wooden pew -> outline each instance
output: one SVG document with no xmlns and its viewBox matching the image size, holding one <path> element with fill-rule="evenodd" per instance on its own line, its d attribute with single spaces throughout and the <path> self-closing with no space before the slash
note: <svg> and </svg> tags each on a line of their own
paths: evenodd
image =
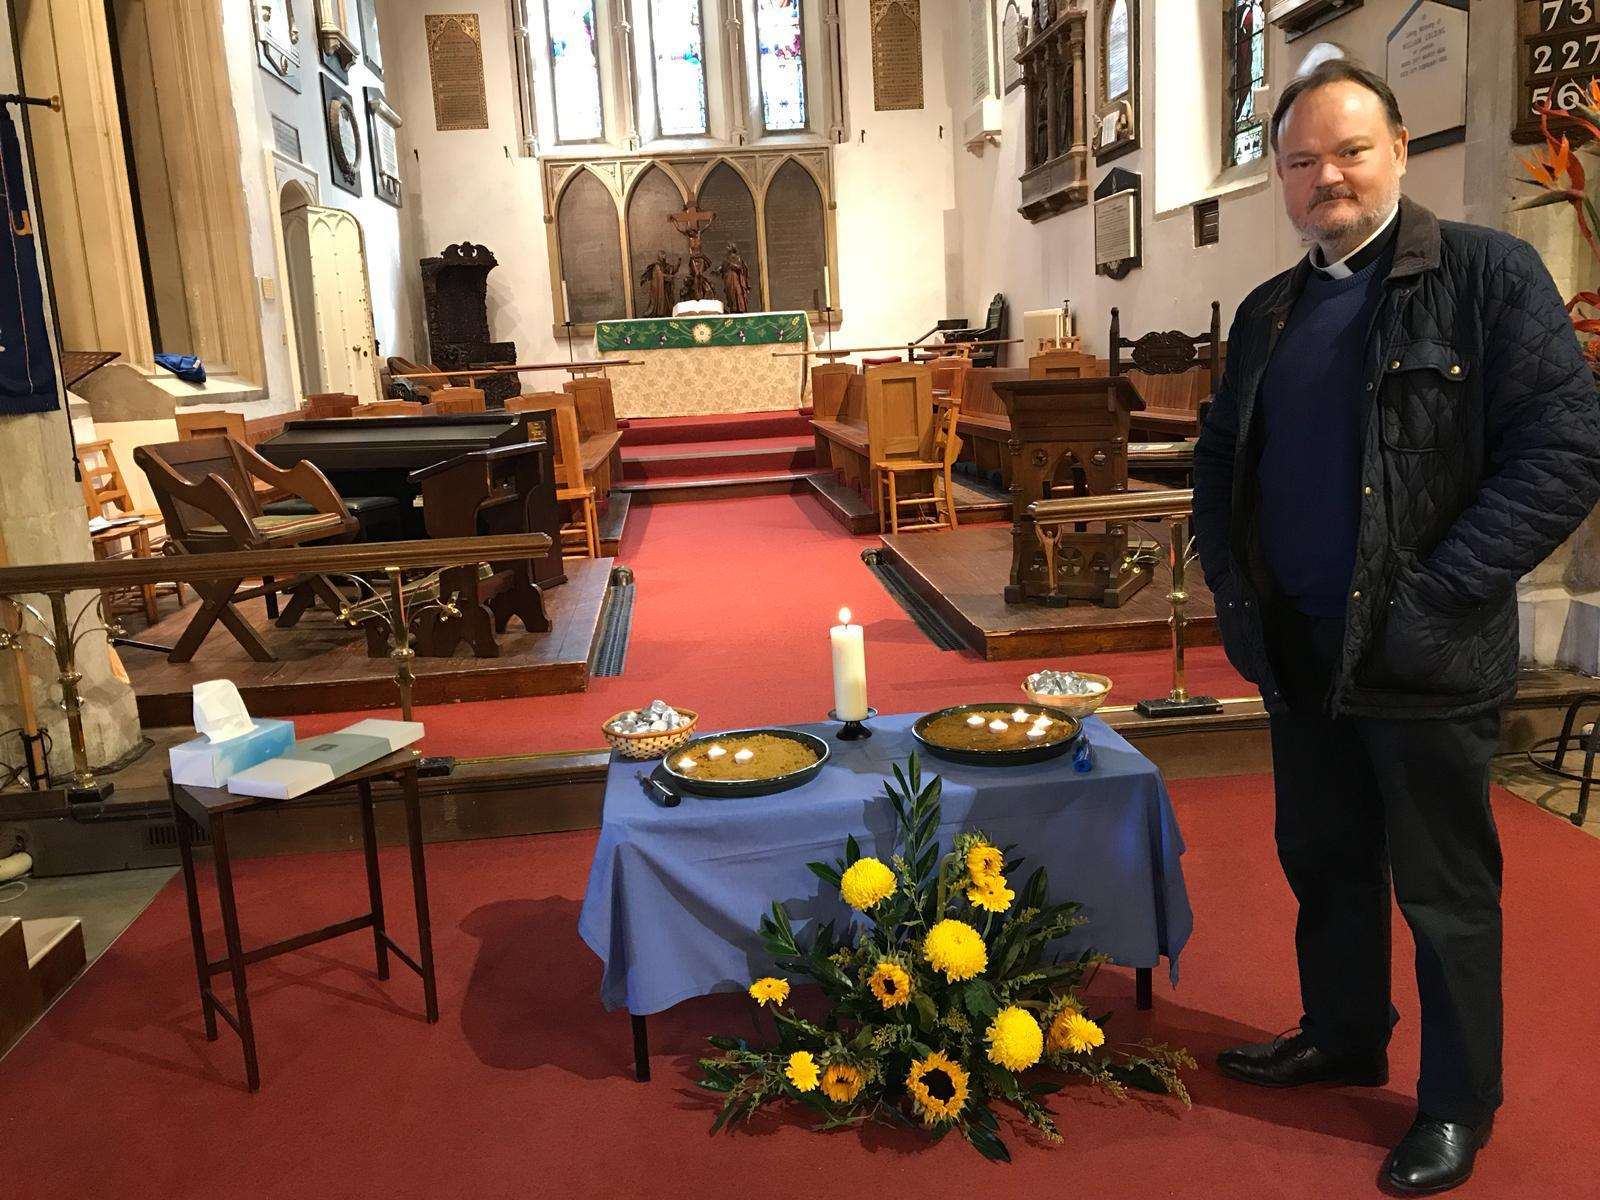
<svg viewBox="0 0 1600 1200">
<path fill-rule="evenodd" d="M 835 469 L 844 484 L 861 493 L 871 510 L 879 508 L 878 488 L 872 463 L 895 459 L 917 459 L 933 427 L 932 376 L 927 365 L 899 362 L 869 368 L 864 374 L 851 376 L 836 417 L 812 420 L 818 465 Z"/>
<path fill-rule="evenodd" d="M 851 379 L 859 374 L 854 364 L 842 363 L 822 363 L 813 368 L 811 374 L 811 399 L 814 419 L 833 420 L 837 418 Z"/>
<path fill-rule="evenodd" d="M 845 485 L 869 497 L 875 492 L 871 478 L 865 395 L 865 377 L 851 369 L 837 407 L 831 416 L 823 417 L 821 408 L 811 422 L 814 436 L 816 462 L 819 467 L 832 468 Z"/>
<path fill-rule="evenodd" d="M 957 430 L 963 440 L 959 461 L 968 462 L 985 474 L 1000 471 L 1004 487 L 1009 487 L 1011 478 L 1011 457 L 1006 446 L 1010 436 L 1010 422 L 1002 402 L 994 390 L 994 384 L 1001 381 L 1029 378 L 1029 370 L 1022 368 L 974 367 L 966 374 Z"/>
<path fill-rule="evenodd" d="M 1109 334 L 1109 376 L 1126 376 L 1133 383 L 1146 407 L 1132 417 L 1132 435 L 1164 439 L 1197 437 L 1204 408 L 1220 382 L 1225 349 L 1221 334 L 1220 302 L 1211 303 L 1209 328 L 1202 334 L 1189 334 L 1174 330 L 1149 332 L 1134 340 L 1122 336 L 1119 309 L 1112 307 Z"/>
<path fill-rule="evenodd" d="M 571 397 L 574 403 L 587 486 L 594 487 L 596 502 L 603 503 L 614 481 L 621 478 L 621 458 L 622 428 L 616 416 L 611 380 L 603 376 L 584 376 L 570 379 L 563 386 L 564 393 Z"/>
<path fill-rule="evenodd" d="M 241 413 L 221 410 L 196 412 L 176 412 L 175 417 L 179 442 L 208 437 L 227 436 L 248 446 L 254 446 L 281 432 L 286 422 L 301 414 L 295 411 L 278 413 L 259 417 L 247 417 Z"/>
</svg>

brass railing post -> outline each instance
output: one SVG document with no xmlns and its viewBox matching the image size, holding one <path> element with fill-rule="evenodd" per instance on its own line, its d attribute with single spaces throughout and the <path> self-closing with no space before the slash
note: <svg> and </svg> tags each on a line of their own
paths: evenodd
<svg viewBox="0 0 1600 1200">
<path fill-rule="evenodd" d="M 1171 619 L 1174 672 L 1174 682 L 1168 698 L 1176 705 L 1188 700 L 1185 684 L 1185 650 L 1184 633 L 1186 621 L 1185 607 L 1188 597 L 1185 585 L 1185 572 L 1188 542 L 1188 518 L 1184 515 L 1175 515 L 1169 519 L 1169 561 L 1171 573 L 1171 590 L 1168 597 L 1172 607 Z"/>
<path fill-rule="evenodd" d="M 389 582 L 393 612 L 391 623 L 391 647 L 390 658 L 395 662 L 395 678 L 399 690 L 402 719 L 410 722 L 413 718 L 413 692 L 414 676 L 411 664 L 416 654 L 412 647 L 401 571 L 395 567 L 385 567 L 385 574 Z"/>
</svg>

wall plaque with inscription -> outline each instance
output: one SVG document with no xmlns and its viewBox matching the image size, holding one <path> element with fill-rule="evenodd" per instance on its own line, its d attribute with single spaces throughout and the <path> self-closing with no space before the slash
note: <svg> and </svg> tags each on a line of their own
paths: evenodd
<svg viewBox="0 0 1600 1200">
<path fill-rule="evenodd" d="M 1385 77 L 1396 96 L 1410 134 L 1409 152 L 1414 155 L 1465 139 L 1468 18 L 1465 0 L 1422 0 L 1410 8 L 1387 36 Z"/>
<path fill-rule="evenodd" d="M 924 101 L 920 0 L 871 0 L 871 32 L 874 98 L 874 108 L 879 111 L 923 109 Z"/>
<path fill-rule="evenodd" d="M 1141 178 L 1138 174 L 1113 167 L 1094 189 L 1094 245 L 1096 274 L 1122 279 L 1132 270 L 1142 265 L 1140 206 Z"/>
<path fill-rule="evenodd" d="M 439 132 L 489 128 L 480 27 L 477 13 L 461 14 L 427 14 L 425 23 L 436 124 Z"/>
<path fill-rule="evenodd" d="M 1591 83 L 1600 77 L 1600 0 L 1518 0 L 1518 120 L 1512 135 L 1515 141 L 1541 141 L 1539 109 L 1546 104 L 1559 111 L 1570 109 L 1583 99 Z M 1551 119 L 1552 133 L 1565 134 L 1575 142 L 1587 137 L 1581 126 L 1569 120 Z"/>
<path fill-rule="evenodd" d="M 767 189 L 764 214 L 768 258 L 769 306 L 772 311 L 810 310 L 823 294 L 826 257 L 826 233 L 823 196 L 810 172 L 792 159 L 780 168 Z"/>
</svg>

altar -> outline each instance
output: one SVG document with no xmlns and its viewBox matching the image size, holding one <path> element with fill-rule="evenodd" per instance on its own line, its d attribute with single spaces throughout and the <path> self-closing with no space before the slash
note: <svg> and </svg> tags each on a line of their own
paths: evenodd
<svg viewBox="0 0 1600 1200">
<path fill-rule="evenodd" d="M 804 350 L 811 343 L 807 313 L 792 311 L 614 320 L 596 322 L 596 355 L 603 359 L 631 359 L 643 364 L 611 373 L 616 413 L 623 418 L 677 416 L 794 409 L 803 404 L 806 356 L 776 357 L 774 352 L 786 346 Z"/>
</svg>

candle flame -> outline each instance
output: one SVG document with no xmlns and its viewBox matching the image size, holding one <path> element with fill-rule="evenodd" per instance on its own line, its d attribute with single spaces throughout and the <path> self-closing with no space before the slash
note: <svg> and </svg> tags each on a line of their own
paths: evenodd
<svg viewBox="0 0 1600 1200">
<path fill-rule="evenodd" d="M 849 625 L 851 620 L 851 611 L 846 607 L 842 607 L 839 612 L 839 623 L 842 625 Z"/>
</svg>

